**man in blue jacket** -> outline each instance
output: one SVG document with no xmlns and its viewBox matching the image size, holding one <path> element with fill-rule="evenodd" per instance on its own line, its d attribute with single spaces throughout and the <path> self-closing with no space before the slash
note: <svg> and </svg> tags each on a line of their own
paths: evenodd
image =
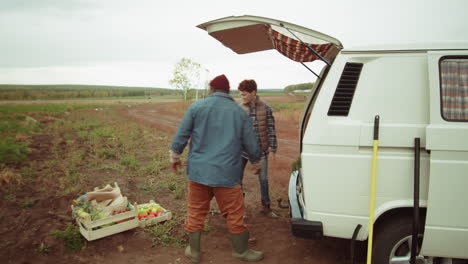
<svg viewBox="0 0 468 264">
<path fill-rule="evenodd" d="M 204 226 L 204 222 L 208 214 L 211 198 L 215 197 L 222 216 L 226 218 L 228 230 L 231 234 L 233 249 L 232 254 L 234 258 L 247 261 L 257 261 L 263 259 L 263 253 L 248 248 L 249 233 L 244 222 L 245 208 L 240 184 L 243 171 L 241 156 L 243 150 L 249 154 L 250 161 L 260 170 L 261 149 L 253 128 L 252 121 L 246 113 L 233 99 L 229 94 L 229 82 L 225 75 L 219 75 L 210 82 L 210 95 L 206 98 L 193 103 L 188 109 L 173 139 L 170 152 L 170 158 L 174 171 L 181 165 L 180 157 L 190 138 L 190 147 L 187 164 L 188 180 L 188 210 L 184 228 L 189 234 L 189 243 L 184 254 L 195 263 L 200 262 L 200 236 Z"/>
</svg>

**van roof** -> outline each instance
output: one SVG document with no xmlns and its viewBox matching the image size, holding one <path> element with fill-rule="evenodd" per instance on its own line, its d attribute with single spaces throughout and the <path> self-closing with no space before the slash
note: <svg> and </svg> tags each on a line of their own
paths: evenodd
<svg viewBox="0 0 468 264">
<path fill-rule="evenodd" d="M 468 50 L 468 41 L 441 41 L 439 42 L 422 42 L 400 43 L 382 44 L 372 45 L 368 45 L 356 46 L 348 48 L 343 49 L 342 52 L 363 52 L 387 51 L 416 51 L 439 50 Z"/>
</svg>

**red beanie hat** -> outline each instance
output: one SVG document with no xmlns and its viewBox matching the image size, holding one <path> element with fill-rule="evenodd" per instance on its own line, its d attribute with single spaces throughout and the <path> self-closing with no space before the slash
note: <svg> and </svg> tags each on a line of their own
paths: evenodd
<svg viewBox="0 0 468 264">
<path fill-rule="evenodd" d="M 229 92 L 230 86 L 227 77 L 223 74 L 216 77 L 212 80 L 211 80 L 209 84 L 212 88 L 217 89 L 224 90 L 227 92 Z"/>
</svg>

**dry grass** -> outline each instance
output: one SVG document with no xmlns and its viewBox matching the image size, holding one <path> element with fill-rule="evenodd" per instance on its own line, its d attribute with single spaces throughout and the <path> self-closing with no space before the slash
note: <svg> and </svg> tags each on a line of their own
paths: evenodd
<svg viewBox="0 0 468 264">
<path fill-rule="evenodd" d="M 278 112 L 274 113 L 275 120 L 278 121 L 292 121 L 296 123 L 297 123 L 300 121 L 303 111 L 302 109 L 285 109 Z"/>
<path fill-rule="evenodd" d="M 178 116 L 183 116 L 183 115 L 191 104 L 194 102 L 190 100 L 187 101 L 180 101 L 171 105 L 170 109 L 169 107 L 168 110 L 169 112 L 174 114 Z"/>
<path fill-rule="evenodd" d="M 21 174 L 15 171 L 14 169 L 10 168 L 3 168 L 0 172 L 0 186 L 12 184 L 20 184 L 22 183 L 22 179 Z"/>
</svg>

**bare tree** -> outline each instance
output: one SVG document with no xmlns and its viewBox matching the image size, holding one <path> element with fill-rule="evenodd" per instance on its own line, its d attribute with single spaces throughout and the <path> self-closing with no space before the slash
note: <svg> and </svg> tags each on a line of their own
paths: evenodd
<svg viewBox="0 0 468 264">
<path fill-rule="evenodd" d="M 184 100 L 187 101 L 187 95 L 190 90 L 198 88 L 198 87 L 202 81 L 201 78 L 205 78 L 205 76 L 201 76 L 204 71 L 207 71 L 202 65 L 188 58 L 183 57 L 180 61 L 176 63 L 175 68 L 173 72 L 173 78 L 169 81 L 172 86 L 176 89 L 182 90 L 184 96 Z"/>
</svg>

